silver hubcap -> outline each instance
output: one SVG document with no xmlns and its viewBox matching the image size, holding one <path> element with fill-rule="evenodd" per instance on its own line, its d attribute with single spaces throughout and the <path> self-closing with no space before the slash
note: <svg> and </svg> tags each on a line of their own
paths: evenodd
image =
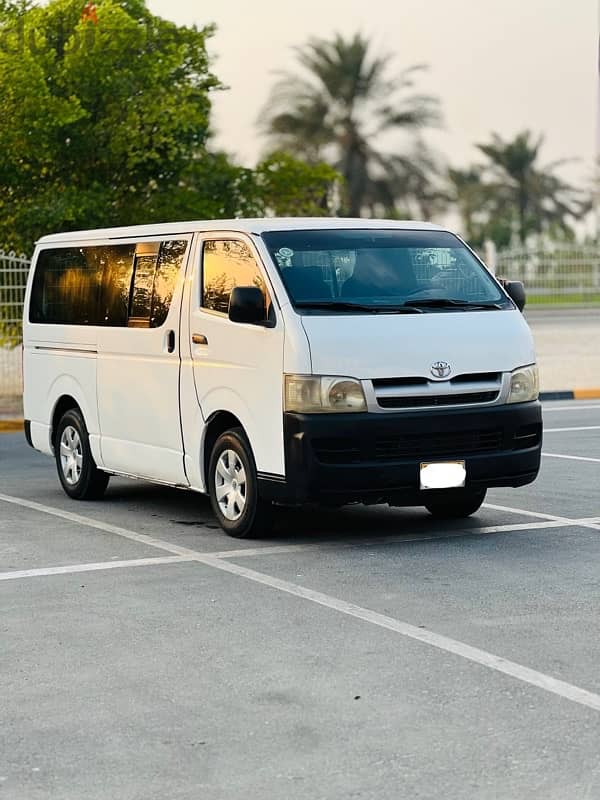
<svg viewBox="0 0 600 800">
<path fill-rule="evenodd" d="M 76 429 L 71 426 L 67 426 L 63 431 L 60 442 L 60 459 L 63 475 L 66 481 L 70 485 L 75 485 L 80 480 L 83 460 L 82 446 L 80 437 Z"/>
<path fill-rule="evenodd" d="M 226 450 L 220 456 L 217 463 L 215 475 L 215 490 L 217 502 L 224 517 L 231 521 L 237 521 L 243 514 L 246 503 L 246 473 L 242 462 L 238 455 L 232 450 Z"/>
</svg>

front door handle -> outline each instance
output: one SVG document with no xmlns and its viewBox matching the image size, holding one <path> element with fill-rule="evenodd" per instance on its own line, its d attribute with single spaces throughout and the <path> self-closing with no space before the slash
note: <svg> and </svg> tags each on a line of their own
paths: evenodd
<svg viewBox="0 0 600 800">
<path fill-rule="evenodd" d="M 208 340 L 206 336 L 205 335 L 197 334 L 193 334 L 192 336 L 192 340 L 193 344 L 207 346 L 208 344 Z"/>
</svg>

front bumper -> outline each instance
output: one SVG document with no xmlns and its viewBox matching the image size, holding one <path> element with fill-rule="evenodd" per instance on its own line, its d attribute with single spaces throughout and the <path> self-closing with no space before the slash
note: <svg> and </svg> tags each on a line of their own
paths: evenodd
<svg viewBox="0 0 600 800">
<path fill-rule="evenodd" d="M 301 503 L 310 501 L 338 504 L 356 501 L 367 503 L 388 502 L 399 505 L 422 505 L 429 494 L 419 489 L 421 462 L 462 460 L 466 462 L 468 488 L 517 487 L 533 482 L 539 472 L 542 441 L 542 416 L 539 402 L 496 406 L 477 409 L 380 414 L 335 414 L 311 415 L 288 413 L 284 414 L 284 430 L 286 465 L 286 481 L 260 476 L 262 496 L 284 502 Z"/>
</svg>

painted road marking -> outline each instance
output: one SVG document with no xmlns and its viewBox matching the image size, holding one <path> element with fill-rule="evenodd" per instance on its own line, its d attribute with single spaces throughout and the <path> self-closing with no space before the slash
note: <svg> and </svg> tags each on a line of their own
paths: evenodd
<svg viewBox="0 0 600 800">
<path fill-rule="evenodd" d="M 600 526 L 594 521 L 590 522 L 589 518 L 580 518 L 576 519 L 536 512 L 493 504 L 484 503 L 482 507 L 506 512 L 541 518 L 556 522 L 561 522 L 569 526 L 585 527 L 590 529 L 599 530 Z"/>
<path fill-rule="evenodd" d="M 545 457 L 571 460 L 600 463 L 600 458 L 585 457 L 561 454 L 543 452 L 542 455 Z"/>
<path fill-rule="evenodd" d="M 300 585 L 249 569 L 212 555 L 185 549 L 188 560 L 197 562 L 308 601 L 434 647 L 513 678 L 575 703 L 600 711 L 600 696 L 582 688 L 456 640 L 379 613 L 332 596 L 309 589 Z M 0 495 L 0 500 L 47 513 L 87 525 L 93 522 L 92 527 L 121 536 L 128 539 L 145 543 L 168 552 L 184 549 L 161 540 L 111 525 L 107 525 L 66 512 L 39 504 L 5 495 Z M 554 522 L 563 521 L 566 519 L 557 517 Z M 511 509 L 517 513 L 523 512 Z"/>
<path fill-rule="evenodd" d="M 329 548 L 344 549 L 358 547 L 370 547 L 440 540 L 525 531 L 551 529 L 566 527 L 570 527 L 575 523 L 571 520 L 561 521 L 546 521 L 535 523 L 524 523 L 484 527 L 453 531 L 430 535 L 408 535 L 400 537 L 394 535 L 349 541 L 345 540 L 321 540 L 314 542 L 295 545 L 280 545 L 222 551 L 209 554 L 214 557 L 226 559 L 245 557 L 255 557 L 263 555 L 275 555 L 319 549 Z"/>
<path fill-rule="evenodd" d="M 488 503 L 484 503 L 482 507 L 495 510 L 527 516 L 544 519 L 556 522 L 558 521 L 565 522 L 572 522 L 572 520 L 568 518 L 560 516 L 548 514 L 540 512 L 535 512 L 523 509 Z"/>
<path fill-rule="evenodd" d="M 315 591 L 297 584 L 255 571 L 221 559 L 206 555 L 199 559 L 202 563 L 215 568 L 311 602 L 412 639 L 453 654 L 497 672 L 504 674 L 553 694 L 600 712 L 600 695 L 594 693 L 525 666 L 451 638 L 445 636 L 323 593 Z"/>
<path fill-rule="evenodd" d="M 353 542 L 321 539 L 313 543 L 232 550 L 216 553 L 214 557 L 235 557 L 239 555 L 279 554 L 329 546 L 339 547 L 368 546 L 471 536 L 559 527 L 569 527 L 580 524 L 589 527 L 587 520 L 582 521 L 502 506 L 484 504 L 484 507 L 520 515 L 544 519 L 548 522 L 514 524 L 482 527 L 446 532 L 442 534 L 403 536 L 394 535 L 357 540 Z M 0 494 L 0 500 L 15 505 L 61 518 L 71 522 L 123 537 L 150 546 L 156 547 L 182 557 L 193 559 L 198 555 L 198 551 L 182 547 L 142 534 L 67 511 L 9 495 Z M 213 532 L 211 528 L 206 528 L 206 532 Z"/>
<path fill-rule="evenodd" d="M 0 500 L 9 503 L 60 518 L 96 529 L 106 533 L 111 533 L 142 544 L 153 546 L 179 556 L 196 556 L 196 551 L 159 540 L 148 535 L 139 533 L 67 511 L 9 495 L 0 494 Z"/>
<path fill-rule="evenodd" d="M 81 573 L 148 566 L 184 563 L 192 561 L 191 557 L 172 556 L 168 557 L 158 557 L 139 559 L 73 565 L 26 570 L 5 572 L 0 574 L 0 582 L 28 578 Z"/>
<path fill-rule="evenodd" d="M 600 430 L 600 425 L 596 426 L 587 426 L 575 427 L 553 428 L 544 428 L 544 433 L 572 432 L 583 431 Z"/>
<path fill-rule="evenodd" d="M 588 410 L 596 410 L 600 409 L 600 405 L 587 405 L 575 402 L 574 404 L 569 406 L 565 406 L 553 407 L 545 405 L 543 407 L 544 414 L 548 413 L 557 412 L 579 411 Z"/>
</svg>

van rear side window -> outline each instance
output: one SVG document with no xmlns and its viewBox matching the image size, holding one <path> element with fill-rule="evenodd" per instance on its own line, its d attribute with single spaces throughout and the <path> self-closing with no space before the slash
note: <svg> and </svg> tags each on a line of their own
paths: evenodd
<svg viewBox="0 0 600 800">
<path fill-rule="evenodd" d="M 61 248 L 45 250 L 39 254 L 33 283 L 29 317 L 31 323 L 120 327 L 159 327 L 166 321 L 179 271 L 182 265 L 187 247 L 187 241 L 167 241 L 151 243 L 111 245 L 77 248 Z"/>
</svg>

